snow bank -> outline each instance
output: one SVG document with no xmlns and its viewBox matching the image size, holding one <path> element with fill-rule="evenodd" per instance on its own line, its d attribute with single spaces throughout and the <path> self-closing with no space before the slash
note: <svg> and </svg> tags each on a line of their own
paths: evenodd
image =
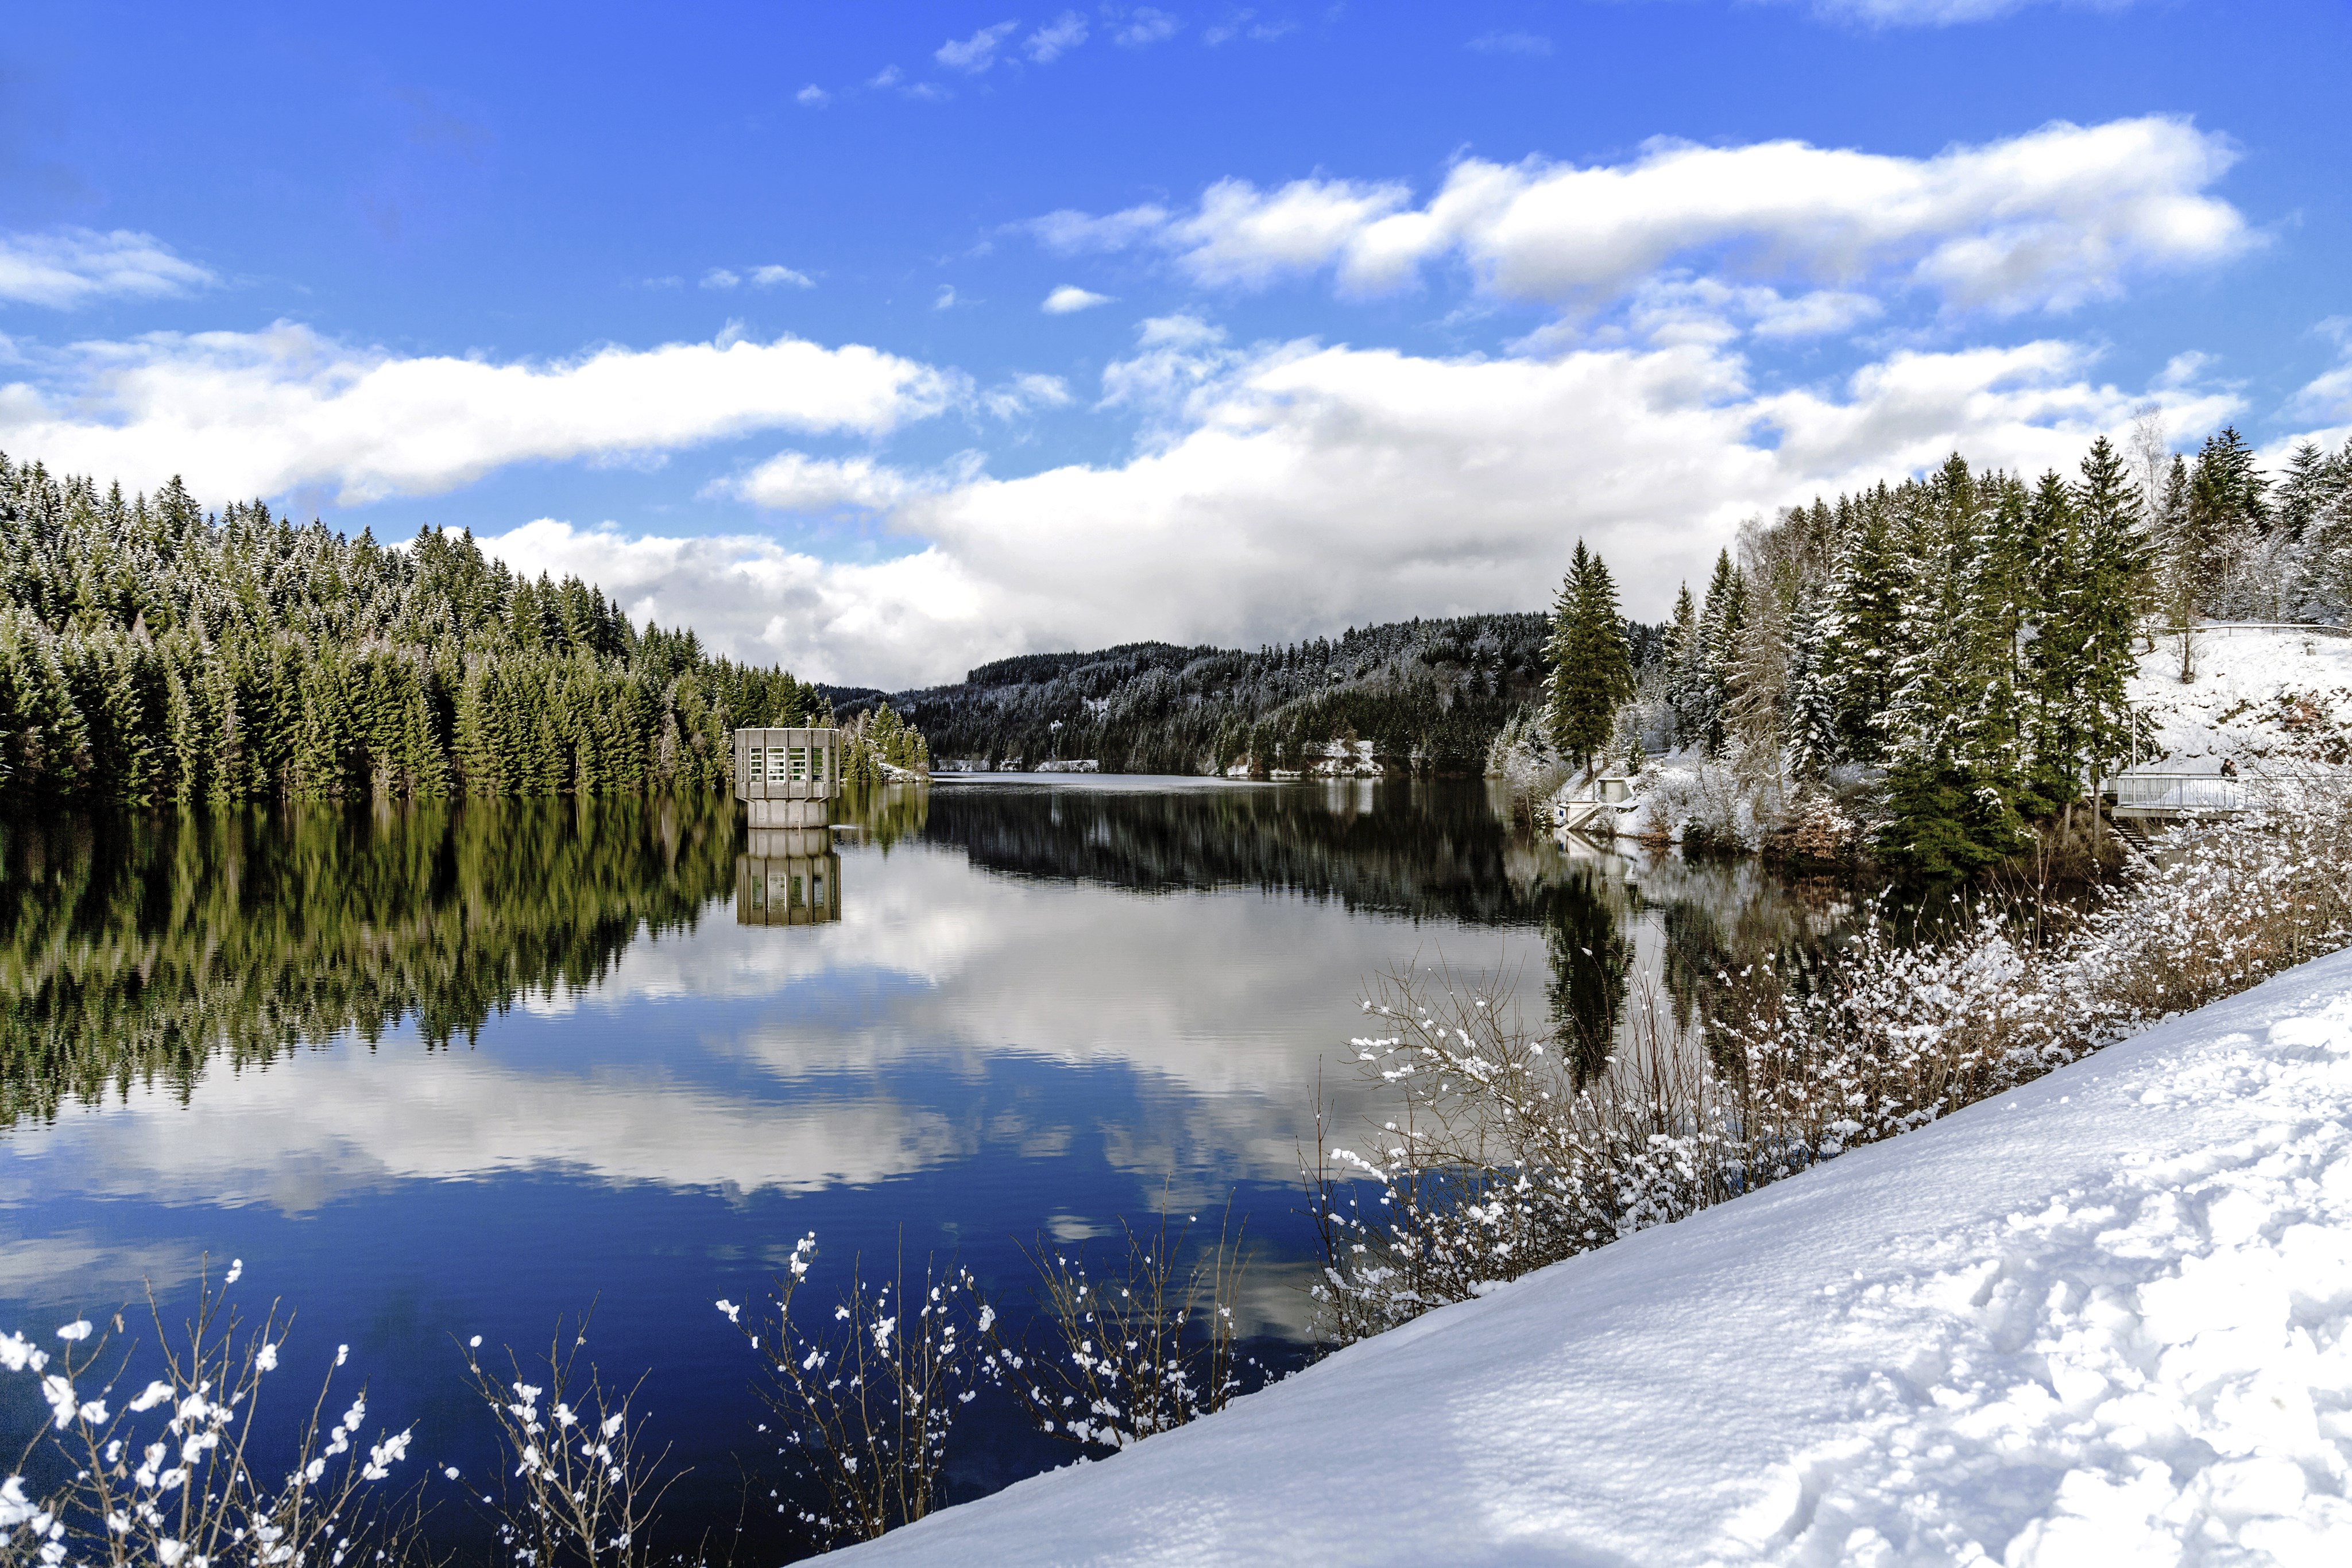
<svg viewBox="0 0 2352 1568">
<path fill-rule="evenodd" d="M 2151 718 L 2157 745 L 2170 763 L 2192 768 L 2202 759 L 2293 757 L 2340 761 L 2352 747 L 2352 638 L 2328 634 L 2325 629 L 2270 629 L 2223 625 L 2199 631 L 2193 648 L 2194 681 L 2180 683 L 2179 638 L 2160 638 L 2154 652 L 2140 655 L 2138 674 L 2129 685 L 2130 698 Z"/>
<path fill-rule="evenodd" d="M 2352 1527 L 2352 951 L 2319 960 L 1906 1136 L 1865 1148 L 1752 1196 L 1575 1259 L 1344 1351 L 1297 1377 L 1112 1459 L 1041 1476 L 856 1549 L 859 1562 L 1668 1563 L 1672 1563 L 2347 1561 Z"/>
</svg>

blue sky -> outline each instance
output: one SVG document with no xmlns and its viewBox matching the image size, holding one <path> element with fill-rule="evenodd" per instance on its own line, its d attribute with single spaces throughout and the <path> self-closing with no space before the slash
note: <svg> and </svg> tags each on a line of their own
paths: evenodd
<svg viewBox="0 0 2352 1568">
<path fill-rule="evenodd" d="M 1234 6 L 56 7 L 12 21 L 0 57 L 0 451 L 146 487 L 178 471 L 207 499 L 250 494 L 393 540 L 428 522 L 467 527 L 520 566 L 578 570 L 734 651 L 833 679 L 935 679 L 1003 653 L 1146 637 L 1254 643 L 1393 616 L 1542 604 L 1579 536 L 1601 547 L 1645 616 L 1759 510 L 1967 452 L 2039 472 L 2158 402 L 2177 446 L 2231 420 L 2263 445 L 2348 434 L 2352 134 L 2339 106 L 2352 30 L 2347 6 L 1875 0 L 1822 5 L 1622 3 L 1486 6 Z"/>
</svg>

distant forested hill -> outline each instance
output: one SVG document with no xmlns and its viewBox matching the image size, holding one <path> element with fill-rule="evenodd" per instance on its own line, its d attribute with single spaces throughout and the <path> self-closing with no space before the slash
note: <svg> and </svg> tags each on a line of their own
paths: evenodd
<svg viewBox="0 0 2352 1568">
<path fill-rule="evenodd" d="M 1095 652 L 1024 655 L 977 667 L 959 685 L 887 694 L 865 688 L 820 687 L 841 712 L 859 711 L 885 702 L 922 729 L 937 759 L 1039 762 L 1050 758 L 1097 758 L 1107 771 L 1201 773 L 1250 759 L 1264 767 L 1296 766 L 1303 748 L 1338 738 L 1367 739 L 1391 768 L 1440 774 L 1476 773 L 1496 732 L 1522 705 L 1541 703 L 1550 619 L 1540 613 L 1501 613 L 1390 623 L 1253 652 L 1145 643 Z M 1638 625 L 1629 628 L 1637 661 L 1654 654 L 1660 631 Z"/>
<path fill-rule="evenodd" d="M 0 458 L 0 796 L 8 800 L 141 804 L 279 798 L 618 793 L 663 785 L 722 788 L 730 777 L 732 728 L 824 714 L 824 698 L 788 674 L 708 657 L 692 632 L 634 628 L 617 605 L 575 578 L 530 580 L 486 558 L 469 536 L 428 529 L 403 549 L 276 517 L 257 502 L 207 515 L 176 481 L 145 498 Z"/>
</svg>

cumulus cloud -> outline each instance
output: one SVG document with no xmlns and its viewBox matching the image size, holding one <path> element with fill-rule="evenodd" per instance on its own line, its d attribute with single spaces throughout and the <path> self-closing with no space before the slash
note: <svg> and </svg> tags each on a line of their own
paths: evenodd
<svg viewBox="0 0 2352 1568">
<path fill-rule="evenodd" d="M 160 333 L 124 342 L 85 343 L 51 359 L 45 380 L 0 385 L 0 449 L 39 455 L 60 470 L 103 475 L 150 488 L 177 473 L 208 497 L 281 496 L 299 486 L 332 486 L 343 504 L 445 492 L 513 462 L 655 455 L 765 429 L 876 435 L 939 412 L 969 392 L 960 376 L 859 345 L 831 349 L 787 336 L 765 343 L 732 338 L 639 350 L 614 346 L 554 362 L 406 355 L 338 342 L 293 323 L 257 332 Z"/>
<path fill-rule="evenodd" d="M 968 39 L 947 41 L 935 51 L 934 57 L 941 66 L 975 75 L 985 73 L 994 63 L 998 48 L 1018 26 L 1018 20 L 1008 20 L 979 29 Z"/>
<path fill-rule="evenodd" d="M 1068 51 L 1085 43 L 1089 35 L 1086 18 L 1077 12 L 1065 10 L 1051 23 L 1033 32 L 1022 47 L 1032 62 L 1048 65 Z"/>
<path fill-rule="evenodd" d="M 1065 285 L 1054 288 L 1040 306 L 1045 313 L 1058 315 L 1073 313 L 1112 302 L 1112 297 L 1089 291 L 1077 286 Z"/>
<path fill-rule="evenodd" d="M 2116 294 L 2133 272 L 2213 264 L 2245 251 L 2256 238 L 2234 206 L 2208 193 L 2236 158 L 2228 141 L 2179 119 L 2154 116 L 2086 127 L 2060 122 L 2010 139 L 1915 159 L 1780 141 L 1717 148 L 1661 140 L 1625 163 L 1582 166 L 1530 159 L 1510 166 L 1471 158 L 1456 164 L 1436 194 L 1417 208 L 1405 184 L 1307 178 L 1268 191 L 1237 179 L 1212 184 L 1190 214 L 1145 205 L 1101 217 L 1059 211 L 1029 225 L 1045 245 L 1064 251 L 1151 243 L 1169 250 L 1195 282 L 1248 287 L 1331 267 L 1344 289 L 1375 293 L 1411 285 L 1426 264 L 1447 257 L 1465 264 L 1484 289 L 1501 298 L 1586 308 L 1617 301 L 1661 271 L 1681 265 L 1760 282 L 1849 288 L 1865 284 L 1924 289 L 1949 308 L 2057 311 Z"/>
<path fill-rule="evenodd" d="M 818 109 L 825 107 L 831 100 L 831 94 L 814 83 L 803 87 L 794 96 L 795 102 L 804 108 Z"/>
<path fill-rule="evenodd" d="M 2031 472 L 2073 466 L 2094 434 L 2124 431 L 2147 392 L 2097 382 L 2091 351 L 2067 341 L 1883 357 L 1833 389 L 1759 390 L 1737 350 L 1704 341 L 1584 350 L 1549 358 L 1440 359 L 1300 341 L 1237 350 L 1199 319 L 1174 316 L 1146 325 L 1134 355 L 1105 371 L 1105 400 L 1144 410 L 1154 428 L 1129 460 L 998 479 L 979 470 L 911 476 L 864 461 L 790 457 L 748 493 L 810 510 L 853 506 L 876 512 L 908 551 L 894 560 L 829 563 L 772 541 L 635 538 L 546 521 L 523 532 L 516 564 L 581 572 L 669 619 L 681 611 L 718 645 L 827 678 L 898 686 L 950 678 L 982 660 L 1040 648 L 1098 646 L 1144 636 L 1246 645 L 1374 620 L 1542 605 L 1580 537 L 1607 556 L 1634 615 L 1663 614 L 1678 580 L 1700 577 L 1745 516 L 1937 464 L 1949 452 Z M 2211 429 L 2236 406 L 2227 394 L 2159 391 L 2176 431 Z"/>
<path fill-rule="evenodd" d="M 71 308 L 106 298 L 153 298 L 181 295 L 219 281 L 210 270 L 178 256 L 152 235 L 126 229 L 103 232 L 69 225 L 44 232 L 0 235 L 0 301 Z"/>
<path fill-rule="evenodd" d="M 714 487 L 714 493 L 730 495 L 772 509 L 800 512 L 829 512 L 846 507 L 875 512 L 897 505 L 920 488 L 919 482 L 867 456 L 824 460 L 796 452 L 785 452 L 760 465 L 739 478 Z"/>
<path fill-rule="evenodd" d="M 2276 467 L 2296 445 L 2310 440 L 2333 452 L 2352 441 L 2352 317 L 2323 319 L 2315 330 L 2336 340 L 2340 353 L 2337 364 L 2312 379 L 2289 398 L 2283 412 L 2289 418 L 2321 423 L 2275 441 L 2262 455 L 2266 466 Z"/>
<path fill-rule="evenodd" d="M 1656 344 L 1685 342 L 1723 343 L 1750 332 L 1762 339 L 1788 340 L 1846 332 L 1884 314 L 1883 304 L 1869 295 L 1836 290 L 1815 290 L 1790 297 L 1765 285 L 1729 285 L 1718 279 L 1679 272 L 1646 281 L 1634 291 L 1628 306 L 1627 323 L 1636 336 Z M 1521 347 L 1537 352 L 1569 346 L 1577 336 L 1572 329 L 1545 329 L 1531 336 Z"/>
</svg>

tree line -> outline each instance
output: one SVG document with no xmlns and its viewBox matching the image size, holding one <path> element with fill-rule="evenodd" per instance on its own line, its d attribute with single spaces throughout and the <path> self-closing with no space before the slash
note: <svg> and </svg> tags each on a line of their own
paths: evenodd
<svg viewBox="0 0 2352 1568">
<path fill-rule="evenodd" d="M 1837 789 L 1865 785 L 1877 815 L 1876 849 L 1896 867 L 1937 877 L 1969 873 L 2015 854 L 2035 823 L 2072 821 L 2095 780 L 2127 764 L 2145 745 L 2126 686 L 2161 628 L 2210 617 L 2342 622 L 2352 604 L 2352 443 L 2331 457 L 2306 444 L 2273 482 L 2233 429 L 2210 437 L 2193 458 L 2166 453 L 2160 426 L 2142 422 L 2130 457 L 2101 437 L 2070 476 L 1975 470 L 1958 454 L 1932 474 L 1753 520 L 1718 560 L 1701 597 L 1683 588 L 1654 660 L 1635 660 L 1606 566 L 1580 544 L 1553 612 L 1547 716 L 1552 744 L 1584 765 L 1620 759 L 1637 770 L 1648 751 L 1684 749 L 1724 761 L 1761 809 L 1788 814 Z"/>
<path fill-rule="evenodd" d="M 1252 651 L 1145 643 L 1092 652 L 1025 655 L 975 667 L 962 683 L 887 695 L 898 711 L 920 724 L 936 757 L 1032 768 L 1053 758 L 1096 758 L 1107 771 L 1203 773 L 1241 767 L 1259 774 L 1311 761 L 1332 740 L 1368 740 L 1389 768 L 1433 775 L 1479 772 L 1490 740 L 1516 711 L 1542 698 L 1550 622 L 1540 613 L 1502 613 L 1383 623 Z M 827 687 L 824 692 L 845 712 L 884 702 L 878 690 Z M 1634 626 L 1631 635 L 1655 643 L 1655 630 Z"/>
<path fill-rule="evenodd" d="M 299 805 L 266 817 L 257 810 L 45 817 L 10 823 L 0 840 L 0 1126 L 150 1085 L 186 1098 L 217 1057 L 240 1070 L 352 1033 L 373 1044 L 407 1018 L 427 1048 L 473 1040 L 486 1019 L 523 999 L 593 987 L 641 934 L 691 929 L 734 884 L 737 850 L 730 800 L 705 794 L 489 803 L 425 801 L 383 813 Z"/>
<path fill-rule="evenodd" d="M 255 501 L 207 514 L 176 479 L 148 497 L 0 457 L 0 794 L 20 800 L 148 806 L 278 799 L 594 794 L 728 786 L 735 727 L 830 722 L 824 696 L 786 672 L 710 656 L 691 631 L 634 626 L 620 606 L 578 578 L 526 577 L 487 557 L 469 534 L 428 528 L 403 548 L 293 522 Z"/>
</svg>

